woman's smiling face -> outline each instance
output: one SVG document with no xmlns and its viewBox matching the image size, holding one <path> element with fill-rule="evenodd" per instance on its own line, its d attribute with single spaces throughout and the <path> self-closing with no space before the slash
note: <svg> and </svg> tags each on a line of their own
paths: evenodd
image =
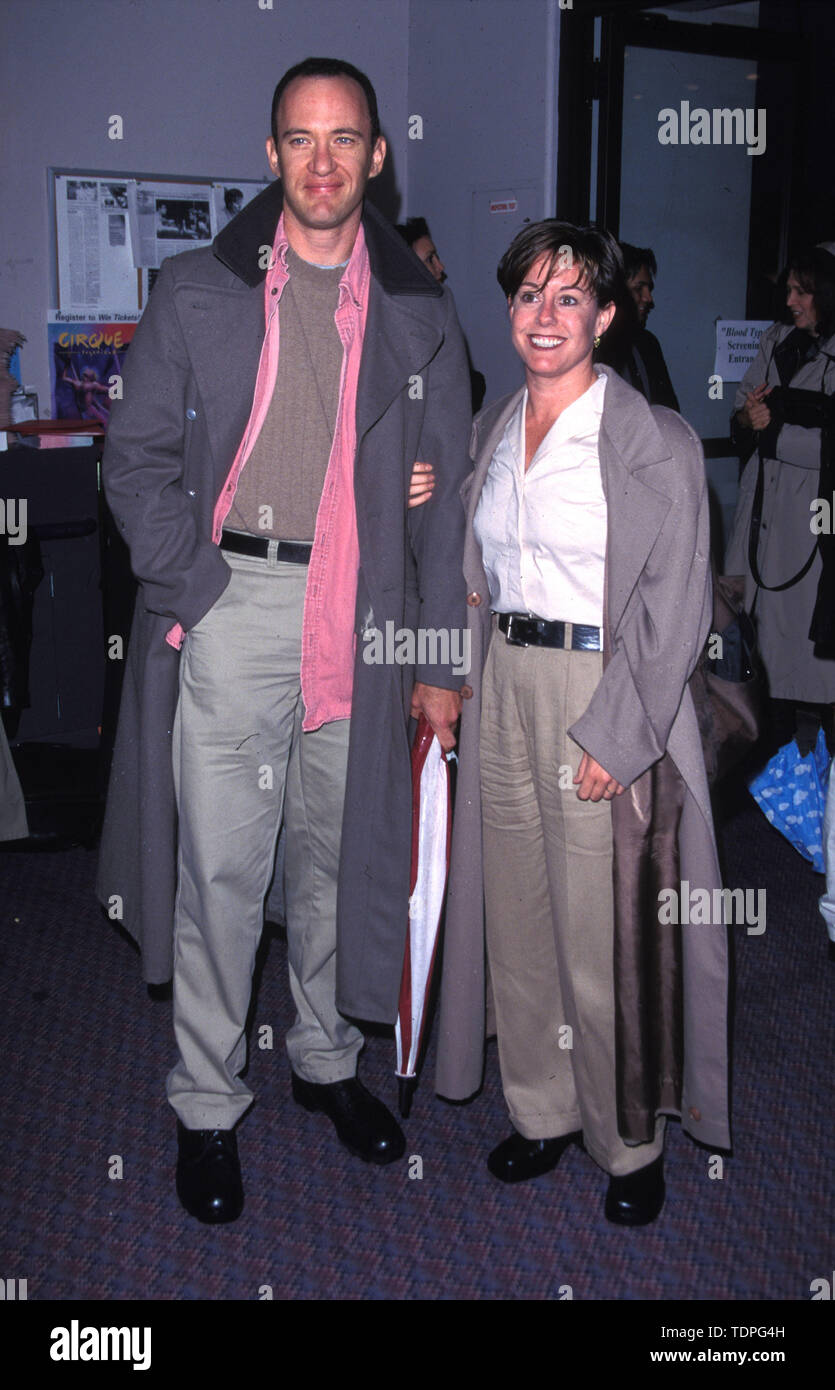
<svg viewBox="0 0 835 1390">
<path fill-rule="evenodd" d="M 793 270 L 789 275 L 787 282 L 787 305 L 796 327 L 815 333 L 817 326 L 817 311 L 814 301 L 814 296 L 812 292 L 805 289 Z"/>
<path fill-rule="evenodd" d="M 512 342 L 528 373 L 537 378 L 558 378 L 590 364 L 594 338 L 606 330 L 614 313 L 613 303 L 600 308 L 593 293 L 584 286 L 576 265 L 556 267 L 545 283 L 552 257 L 546 253 L 532 264 L 514 296 L 508 300 Z"/>
</svg>

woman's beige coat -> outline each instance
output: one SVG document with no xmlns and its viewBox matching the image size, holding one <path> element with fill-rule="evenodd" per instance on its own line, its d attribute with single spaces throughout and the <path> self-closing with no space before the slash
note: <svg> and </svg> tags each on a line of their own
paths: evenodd
<svg viewBox="0 0 835 1390">
<path fill-rule="evenodd" d="M 604 629 L 604 675 L 585 713 L 569 731 L 583 749 L 629 789 L 612 803 L 615 856 L 620 846 L 621 895 L 625 876 L 640 885 L 647 866 L 635 852 L 652 818 L 663 831 L 665 812 L 679 814 L 660 799 L 674 782 L 679 787 L 680 820 L 676 839 L 680 877 L 690 898 L 696 889 L 706 890 L 715 906 L 714 890 L 721 888 L 709 797 L 696 717 L 687 684 L 711 627 L 709 519 L 702 450 L 694 430 L 671 409 L 653 407 L 609 369 L 599 440 L 601 476 L 608 507 Z M 621 980 L 643 1000 L 637 1030 L 628 1021 L 635 1013 L 619 998 L 619 1104 L 633 1118 L 656 1096 L 650 1108 L 676 1115 L 695 1139 L 716 1147 L 730 1147 L 727 1049 L 728 931 L 721 919 L 716 924 L 660 924 L 656 897 L 644 895 L 644 911 L 616 924 L 624 960 L 638 960 L 656 933 L 678 933 L 676 978 Z M 464 704 L 440 1001 L 437 1089 L 441 1095 L 458 1100 L 472 1095 L 481 1085 L 486 1021 L 478 730 L 480 720 L 480 677 L 491 631 L 489 591 L 472 523 L 492 454 L 522 393 L 503 399 L 476 417 L 471 446 L 474 472 L 461 489 L 467 514 L 464 572 L 469 595 L 473 697 Z M 670 1014 L 676 1037 L 669 1039 L 669 1053 L 679 1059 L 673 1079 L 668 1074 L 635 1076 L 635 1059 L 642 1056 L 643 1028 Z M 648 1114 L 620 1128 L 633 1141 L 653 1117 Z"/>
</svg>

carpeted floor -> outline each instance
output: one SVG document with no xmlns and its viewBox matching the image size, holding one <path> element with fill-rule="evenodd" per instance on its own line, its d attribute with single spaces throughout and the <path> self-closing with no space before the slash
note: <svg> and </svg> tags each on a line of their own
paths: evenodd
<svg viewBox="0 0 835 1390">
<path fill-rule="evenodd" d="M 283 941 L 274 930 L 266 934 L 253 1020 L 248 1080 L 258 1099 L 238 1130 L 246 1193 L 244 1216 L 231 1227 L 205 1228 L 182 1212 L 173 1188 L 174 1121 L 164 1096 L 164 1076 L 173 1061 L 169 1003 L 151 1001 L 139 978 L 137 951 L 92 899 L 95 855 L 88 850 L 0 853 L 0 1023 L 5 1064 L 0 1075 L 4 1178 L 0 1227 L 0 1269 L 6 1278 L 27 1278 L 29 1299 L 256 1299 L 267 1284 L 277 1299 L 535 1299 L 564 1297 L 569 1285 L 575 1299 L 809 1300 L 811 1281 L 831 1273 L 833 1246 L 832 1074 L 835 976 L 816 902 L 824 881 L 744 802 L 722 830 L 728 885 L 767 889 L 767 930 L 758 936 L 736 927 L 734 1149 L 721 1177 L 710 1177 L 711 1157 L 670 1124 L 666 1165 L 668 1196 L 662 1217 L 650 1228 L 628 1232 L 610 1226 L 601 1215 L 606 1178 L 580 1150 L 571 1149 L 556 1173 L 513 1189 L 494 1182 L 483 1166 L 487 1151 L 508 1131 L 494 1044 L 490 1044 L 484 1092 L 465 1107 L 445 1104 L 432 1093 L 432 1048 L 407 1127 L 408 1158 L 386 1170 L 364 1165 L 341 1150 L 328 1121 L 293 1105 L 282 1038 L 291 1017 Z M 394 1108 L 393 1042 L 380 1034 L 370 1038 L 360 1069 L 366 1082 Z M 263 1023 L 274 1029 L 273 1050 L 256 1046 Z"/>
</svg>

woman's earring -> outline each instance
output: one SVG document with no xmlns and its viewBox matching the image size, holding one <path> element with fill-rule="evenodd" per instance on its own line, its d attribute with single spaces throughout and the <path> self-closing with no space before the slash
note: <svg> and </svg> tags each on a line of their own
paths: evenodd
<svg viewBox="0 0 835 1390">
<path fill-rule="evenodd" d="M 598 348 L 601 342 L 601 337 L 602 336 L 598 335 L 594 337 L 593 343 L 594 349 Z"/>
</svg>

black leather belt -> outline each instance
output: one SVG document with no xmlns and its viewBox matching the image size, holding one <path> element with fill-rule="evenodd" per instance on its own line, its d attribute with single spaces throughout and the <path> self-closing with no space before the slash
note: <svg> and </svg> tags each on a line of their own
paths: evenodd
<svg viewBox="0 0 835 1390">
<path fill-rule="evenodd" d="M 507 643 L 522 646 L 539 646 L 563 649 L 566 645 L 566 627 L 571 626 L 570 650 L 602 650 L 601 629 L 593 626 L 545 620 L 530 614 L 502 613 L 497 615 L 499 630 L 505 634 Z"/>
<path fill-rule="evenodd" d="M 219 545 L 220 549 L 244 555 L 267 558 L 271 544 L 276 547 L 275 558 L 280 561 L 302 564 L 309 563 L 313 543 L 277 541 L 269 537 L 258 537 L 247 534 L 228 531 L 223 531 Z"/>
</svg>

